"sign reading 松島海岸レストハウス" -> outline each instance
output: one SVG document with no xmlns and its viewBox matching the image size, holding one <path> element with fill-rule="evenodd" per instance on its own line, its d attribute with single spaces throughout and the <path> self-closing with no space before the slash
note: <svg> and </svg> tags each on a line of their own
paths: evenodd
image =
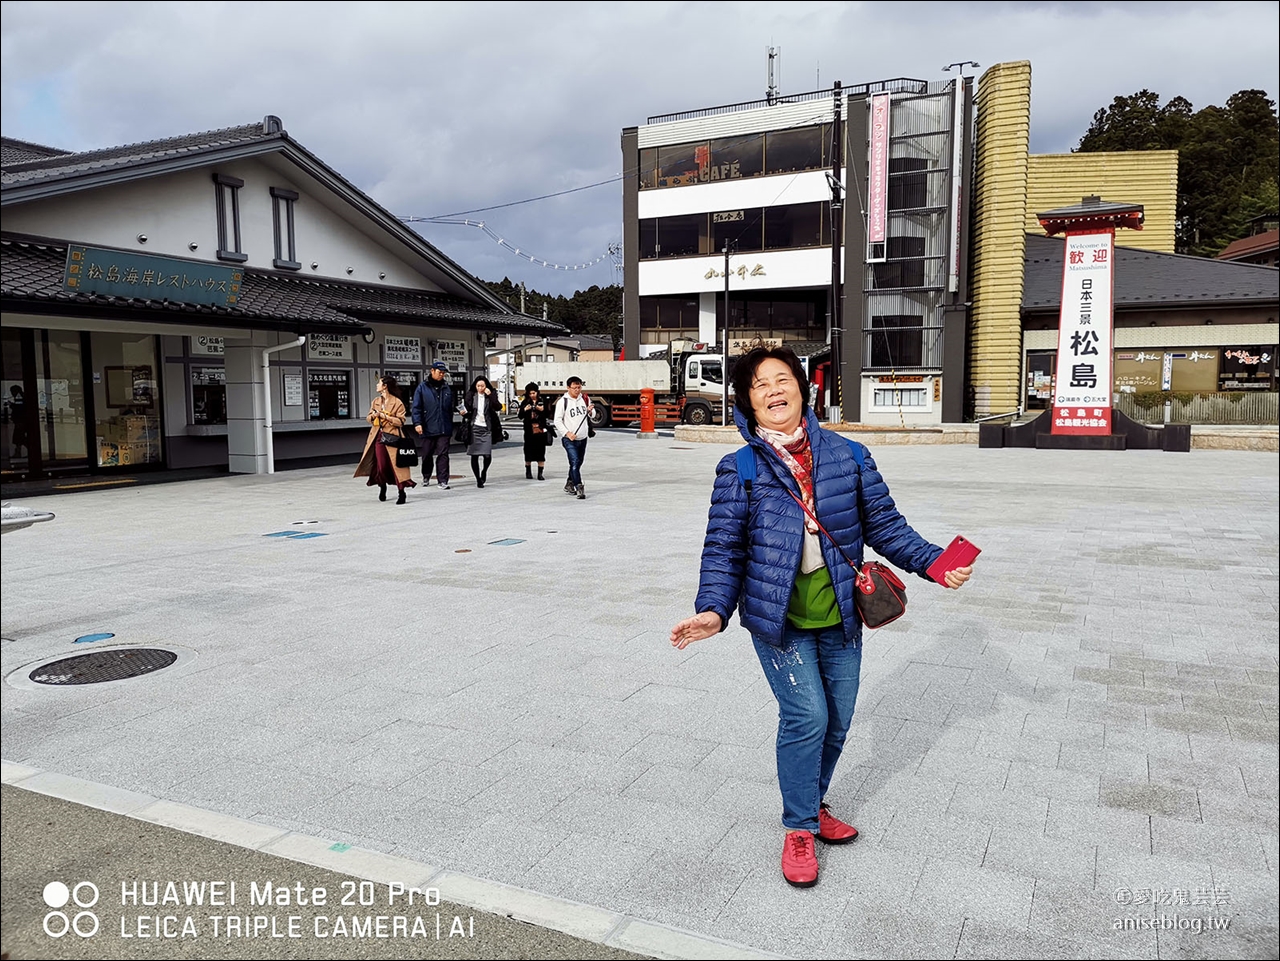
<svg viewBox="0 0 1280 961">
<path fill-rule="evenodd" d="M 207 263 L 80 245 L 69 245 L 64 273 L 64 289 L 74 292 L 234 308 L 239 304 L 243 274 L 242 269 Z"/>
<path fill-rule="evenodd" d="M 1112 271 L 1114 234 L 1109 231 L 1069 234 L 1066 239 L 1052 427 L 1052 433 L 1110 434 L 1112 417 Z"/>
</svg>

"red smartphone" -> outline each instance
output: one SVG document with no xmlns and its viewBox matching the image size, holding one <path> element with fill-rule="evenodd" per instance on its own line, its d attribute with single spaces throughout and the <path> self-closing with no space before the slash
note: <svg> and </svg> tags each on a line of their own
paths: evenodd
<svg viewBox="0 0 1280 961">
<path fill-rule="evenodd" d="M 945 574 L 957 568 L 970 565 L 977 556 L 981 553 L 981 549 L 962 536 L 956 536 L 951 543 L 938 558 L 927 570 L 927 575 L 940 584 L 945 585 Z"/>
</svg>

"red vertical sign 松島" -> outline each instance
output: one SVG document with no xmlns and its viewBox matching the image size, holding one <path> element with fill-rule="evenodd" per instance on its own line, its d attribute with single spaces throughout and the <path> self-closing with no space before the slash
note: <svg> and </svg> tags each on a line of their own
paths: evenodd
<svg viewBox="0 0 1280 961">
<path fill-rule="evenodd" d="M 1112 361 L 1113 357 L 1112 288 L 1114 249 L 1114 230 L 1067 233 L 1064 246 L 1063 281 L 1053 409 L 1052 434 L 1110 434 L 1112 430 Z"/>
</svg>

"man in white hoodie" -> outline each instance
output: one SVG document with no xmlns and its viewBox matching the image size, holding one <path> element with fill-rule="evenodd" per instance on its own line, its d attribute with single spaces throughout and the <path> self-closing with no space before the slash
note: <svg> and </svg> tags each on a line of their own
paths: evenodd
<svg viewBox="0 0 1280 961">
<path fill-rule="evenodd" d="M 580 473 L 590 431 L 589 416 L 592 407 L 589 397 L 584 393 L 582 379 L 574 375 L 566 380 L 566 393 L 559 398 L 556 405 L 554 419 L 568 457 L 569 473 L 565 486 L 566 493 L 575 494 L 578 499 L 585 499 L 585 492 Z"/>
</svg>

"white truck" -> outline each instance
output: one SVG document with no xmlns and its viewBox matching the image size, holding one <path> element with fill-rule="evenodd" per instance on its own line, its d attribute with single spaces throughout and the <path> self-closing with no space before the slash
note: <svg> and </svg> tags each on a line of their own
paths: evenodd
<svg viewBox="0 0 1280 961">
<path fill-rule="evenodd" d="M 724 386 L 724 365 L 721 353 L 708 353 L 706 344 L 675 340 L 665 358 L 627 361 L 551 362 L 528 362 L 517 366 L 515 375 L 518 386 L 535 381 L 544 396 L 553 397 L 563 393 L 570 375 L 580 377 L 593 404 L 592 426 L 601 427 L 638 421 L 640 416 L 640 390 L 651 387 L 655 393 L 655 420 L 660 423 L 719 424 Z"/>
</svg>

